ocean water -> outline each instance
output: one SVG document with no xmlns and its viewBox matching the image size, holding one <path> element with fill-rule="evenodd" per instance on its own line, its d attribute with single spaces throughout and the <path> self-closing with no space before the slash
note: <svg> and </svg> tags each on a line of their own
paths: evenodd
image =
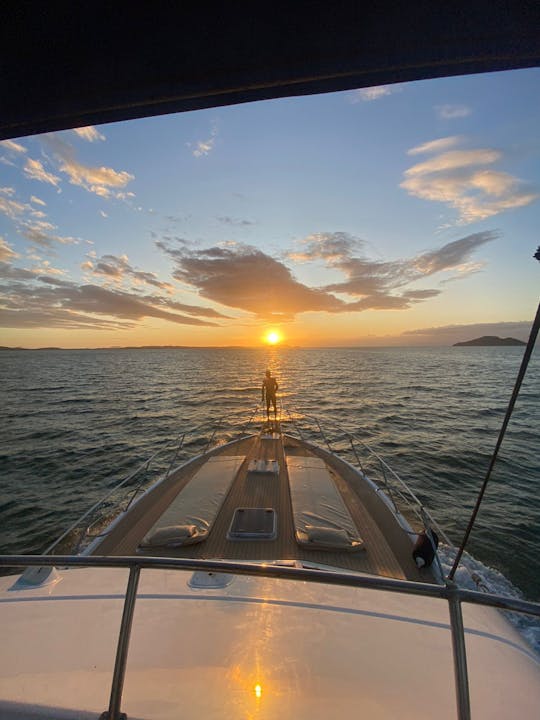
<svg viewBox="0 0 540 720">
<path fill-rule="evenodd" d="M 492 453 L 523 354 L 523 347 L 491 348 L 294 349 L 276 347 L 259 349 L 148 349 L 5 351 L 0 353 L 2 411 L 0 455 L 0 553 L 40 553 L 85 510 L 150 455 L 184 431 L 201 423 L 222 419 L 225 430 L 239 426 L 260 401 L 260 387 L 265 368 L 270 367 L 278 379 L 280 400 L 312 437 L 305 415 L 316 415 L 331 429 L 340 426 L 371 446 L 406 481 L 456 544 L 460 541 Z M 471 562 L 476 562 L 494 582 L 531 600 L 540 600 L 540 353 L 534 354 L 468 549 Z M 200 450 L 207 434 L 196 430 L 185 452 Z"/>
</svg>

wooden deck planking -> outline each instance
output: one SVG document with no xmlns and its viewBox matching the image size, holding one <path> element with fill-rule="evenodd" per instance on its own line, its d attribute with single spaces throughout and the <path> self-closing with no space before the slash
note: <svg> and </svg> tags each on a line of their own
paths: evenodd
<svg viewBox="0 0 540 720">
<path fill-rule="evenodd" d="M 285 455 L 315 455 L 291 438 L 287 438 L 285 451 L 281 439 L 267 439 L 257 436 L 221 450 L 222 454 L 247 455 L 215 521 L 211 533 L 203 543 L 167 550 L 152 549 L 144 554 L 207 559 L 253 560 L 298 560 L 390 577 L 429 581 L 425 576 L 421 576 L 413 562 L 405 533 L 396 524 L 374 493 L 358 484 L 351 470 L 344 467 L 338 470 L 327 462 L 327 466 L 359 532 L 365 543 L 365 549 L 357 552 L 336 552 L 303 548 L 296 543 Z M 140 540 L 172 500 L 193 476 L 202 463 L 198 462 L 193 466 L 170 478 L 155 498 L 150 494 L 136 507 L 132 518 L 126 517 L 95 551 L 100 554 L 135 554 Z M 273 540 L 228 540 L 227 535 L 235 510 L 239 507 L 271 507 L 277 511 L 277 538 Z M 255 459 L 278 460 L 279 474 L 255 474 L 248 471 L 249 462 Z M 403 548 L 391 547 L 388 537 L 395 543 L 403 544 Z"/>
</svg>

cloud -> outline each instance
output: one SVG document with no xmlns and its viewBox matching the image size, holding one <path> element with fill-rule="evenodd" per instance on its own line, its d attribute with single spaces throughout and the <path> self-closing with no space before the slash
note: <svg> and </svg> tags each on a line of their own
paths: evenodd
<svg viewBox="0 0 540 720">
<path fill-rule="evenodd" d="M 402 310 L 435 297 L 443 291 L 439 288 L 415 286 L 433 275 L 453 273 L 465 277 L 472 266 L 471 257 L 479 247 L 498 238 L 495 232 L 476 233 L 409 258 L 388 261 L 372 260 L 364 255 L 365 241 L 344 232 L 312 234 L 303 240 L 298 250 L 287 255 L 286 259 L 299 263 L 322 262 L 328 268 L 343 274 L 345 279 L 319 288 L 307 286 L 298 281 L 286 265 L 252 246 L 239 244 L 223 245 L 202 250 L 191 250 L 184 239 L 174 246 L 159 240 L 155 244 L 172 258 L 176 266 L 172 277 L 197 289 L 200 296 L 218 303 L 252 313 L 263 319 L 289 320 L 299 313 L 321 311 L 330 313 L 357 312 L 368 310 Z M 478 270 L 480 262 L 473 267 Z"/>
<path fill-rule="evenodd" d="M 36 267 L 32 267 L 32 272 L 37 275 L 42 276 L 61 276 L 66 275 L 66 271 L 51 266 L 50 262 L 46 260 L 41 261 L 41 265 Z M 44 277 L 40 277 L 41 280 L 44 281 Z M 67 285 L 71 285 L 68 282 Z"/>
<path fill-rule="evenodd" d="M 192 154 L 196 157 L 200 157 L 204 155 L 208 155 L 213 148 L 214 142 L 214 138 L 204 141 L 198 141 L 195 151 L 194 149 Z"/>
<path fill-rule="evenodd" d="M 420 176 L 430 175 L 434 173 L 459 170 L 473 166 L 492 164 L 501 158 L 501 154 L 499 151 L 487 149 L 482 149 L 478 150 L 457 150 L 445 152 L 428 160 L 413 166 L 404 173 L 409 178 L 414 178 Z"/>
<path fill-rule="evenodd" d="M 243 227 L 255 225 L 255 222 L 250 220 L 244 219 L 233 218 L 229 216 L 217 216 L 217 220 L 222 223 L 226 225 L 239 227 Z"/>
<path fill-rule="evenodd" d="M 121 283 L 128 279 L 136 284 L 150 285 L 165 290 L 171 294 L 174 290 L 173 286 L 169 283 L 160 281 L 154 273 L 135 270 L 130 264 L 126 255 L 120 256 L 106 255 L 92 263 L 85 263 L 84 269 L 91 272 L 96 276 L 101 276 L 116 283 Z"/>
<path fill-rule="evenodd" d="M 455 274 L 440 280 L 440 285 L 445 284 L 459 280 L 461 280 L 471 275 L 481 272 L 485 266 L 485 263 L 480 261 L 475 262 L 471 261 L 469 262 L 465 262 L 455 268 Z"/>
<path fill-rule="evenodd" d="M 87 127 L 74 128 L 73 131 L 75 133 L 81 138 L 85 140 L 90 142 L 101 141 L 105 141 L 105 136 L 98 131 L 94 126 L 85 126 Z"/>
<path fill-rule="evenodd" d="M 196 142 L 195 148 L 192 152 L 193 156 L 197 157 L 201 157 L 209 154 L 214 148 L 215 140 L 217 136 L 217 127 L 215 124 L 212 128 L 209 138 L 205 140 L 201 140 Z M 189 142 L 187 146 L 192 146 Z"/>
<path fill-rule="evenodd" d="M 9 282 L 0 286 L 0 294 L 3 306 L 0 310 L 0 327 L 45 327 L 119 329 L 126 329 L 147 318 L 155 318 L 183 325 L 200 326 L 215 326 L 214 321 L 172 311 L 164 298 L 143 297 L 90 284 L 78 285 L 51 275 L 53 269 L 49 266 L 42 267 L 48 274 L 36 276 L 35 272 L 12 267 L 6 263 L 0 263 L 0 276 Z"/>
<path fill-rule="evenodd" d="M 378 310 L 404 310 L 410 308 L 412 302 L 416 300 L 415 298 L 409 298 L 404 295 L 396 295 L 372 292 L 360 300 L 354 303 L 350 303 L 349 307 L 357 311 Z"/>
<path fill-rule="evenodd" d="M 444 203 L 457 210 L 460 224 L 465 224 L 486 219 L 506 210 L 525 206 L 538 199 L 539 193 L 517 178 L 507 173 L 487 167 L 501 160 L 503 155 L 499 150 L 488 149 L 439 151 L 445 147 L 445 142 L 454 145 L 457 138 L 443 138 L 412 149 L 408 154 L 415 154 L 421 152 L 440 152 L 433 157 L 413 166 L 405 171 L 405 178 L 400 186 L 411 195 L 422 199 Z"/>
<path fill-rule="evenodd" d="M 513 337 L 526 342 L 531 328 L 531 321 L 518 321 L 516 322 L 476 323 L 475 324 L 451 325 L 416 329 L 404 332 L 402 336 L 411 337 L 426 344 L 446 344 L 451 345 L 455 343 L 470 340 L 487 335 L 503 337 Z"/>
<path fill-rule="evenodd" d="M 0 261 L 4 262 L 5 261 L 14 258 L 18 257 L 18 255 L 12 248 L 7 241 L 0 236 Z"/>
<path fill-rule="evenodd" d="M 494 241 L 499 235 L 491 230 L 472 234 L 455 241 L 451 241 L 440 248 L 436 250 L 426 252 L 419 255 L 412 259 L 411 266 L 423 276 L 430 275 L 444 271 L 457 269 L 468 263 L 474 251 L 484 244 Z"/>
<path fill-rule="evenodd" d="M 27 149 L 20 144 L 12 140 L 4 140 L 0 142 L 0 146 L 9 150 L 13 152 L 20 153 L 26 153 Z"/>
<path fill-rule="evenodd" d="M 16 220 L 28 207 L 24 204 L 12 199 L 0 196 L 0 212 L 8 217 L 13 220 Z"/>
<path fill-rule="evenodd" d="M 36 244 L 46 247 L 51 247 L 54 243 L 67 244 L 78 244 L 81 239 L 69 236 L 61 236 L 55 233 L 56 226 L 49 222 L 45 221 L 32 221 L 30 222 L 22 222 L 20 226 L 19 231 L 25 238 Z"/>
<path fill-rule="evenodd" d="M 177 302 L 162 296 L 148 296 L 148 300 L 152 302 L 152 304 L 161 306 L 171 310 L 175 310 L 201 317 L 209 317 L 226 319 L 230 319 L 230 317 L 212 308 L 186 304 Z"/>
<path fill-rule="evenodd" d="M 0 212 L 10 218 L 16 227 L 17 233 L 34 244 L 49 248 L 56 244 L 79 244 L 80 238 L 70 236 L 64 236 L 57 233 L 57 226 L 45 219 L 46 215 L 42 210 L 38 210 L 30 204 L 22 203 L 11 197 L 2 197 L 2 189 L 6 195 L 12 195 L 11 188 L 0 188 Z M 46 206 L 45 202 L 32 195 L 31 200 L 35 205 Z"/>
<path fill-rule="evenodd" d="M 76 159 L 74 148 L 57 135 L 49 134 L 43 138 L 48 146 L 52 149 L 59 164 L 59 170 L 67 175 L 71 184 L 81 187 L 103 198 L 116 197 L 122 199 L 128 196 L 119 191 L 135 178 L 126 171 L 117 171 L 112 168 L 103 166 L 99 167 L 93 167 L 85 165 Z"/>
<path fill-rule="evenodd" d="M 344 232 L 335 232 L 333 233 L 316 233 L 308 236 L 301 241 L 302 249 L 299 251 L 289 253 L 288 257 L 293 260 L 300 262 L 313 261 L 319 259 L 323 260 L 331 266 L 335 266 L 339 267 L 341 262 L 349 259 L 353 252 L 361 251 L 365 244 L 362 240 Z"/>
<path fill-rule="evenodd" d="M 428 289 L 423 290 L 412 290 L 404 292 L 403 296 L 411 300 L 422 300 L 430 298 L 435 297 L 440 294 L 440 290 Z"/>
<path fill-rule="evenodd" d="M 46 206 L 46 202 L 35 196 L 33 194 L 30 199 L 31 201 L 32 202 L 41 206 Z"/>
<path fill-rule="evenodd" d="M 384 85 L 358 89 L 353 91 L 349 96 L 352 102 L 354 103 L 362 101 L 365 102 L 369 102 L 374 101 L 397 92 L 401 92 L 403 88 L 402 84 L 395 84 L 393 85 Z"/>
<path fill-rule="evenodd" d="M 35 280 L 35 274 L 31 271 L 26 269 L 15 267 L 7 262 L 0 262 L 0 278 L 5 279 L 18 281 L 21 280 Z M 2 295 L 2 289 L 0 286 L 0 299 L 3 304 L 9 305 L 13 296 L 11 293 L 8 297 Z"/>
<path fill-rule="evenodd" d="M 115 195 L 116 198 L 122 200 L 128 200 L 133 198 L 136 196 L 134 192 L 128 191 L 130 192 L 117 192 Z"/>
<path fill-rule="evenodd" d="M 424 252 L 410 258 L 388 261 L 372 260 L 362 255 L 365 242 L 346 233 L 321 233 L 310 236 L 303 241 L 303 250 L 290 256 L 303 261 L 323 260 L 328 267 L 341 271 L 348 279 L 325 286 L 323 290 L 363 298 L 355 304 L 350 302 L 347 308 L 360 310 L 371 309 L 405 309 L 413 303 L 420 302 L 440 294 L 440 289 L 426 288 L 419 289 L 407 287 L 435 274 L 451 271 L 457 271 L 469 262 L 473 253 L 481 246 L 496 239 L 498 235 L 493 232 L 477 233 L 448 243 L 437 249 Z"/>
<path fill-rule="evenodd" d="M 81 268 L 86 272 L 90 272 L 96 277 L 101 277 L 116 284 L 120 284 L 127 281 L 135 285 L 145 285 L 152 286 L 165 291 L 171 295 L 174 291 L 174 287 L 169 283 L 162 281 L 153 273 L 136 270 L 130 264 L 126 255 L 121 256 L 105 255 L 98 260 L 95 253 L 88 253 L 93 258 L 81 264 Z M 169 298 L 157 295 L 146 296 L 147 301 L 156 306 L 170 310 L 179 311 L 193 316 L 220 318 L 228 318 L 228 316 L 213 309 L 200 306 L 176 302 Z"/>
<path fill-rule="evenodd" d="M 453 119 L 466 117 L 471 114 L 472 110 L 468 107 L 463 105 L 456 105 L 446 104 L 444 105 L 436 106 L 436 110 L 440 118 L 445 119 Z"/>
<path fill-rule="evenodd" d="M 80 313 L 74 313 L 59 308 L 47 309 L 37 307 L 23 310 L 8 308 L 0 308 L 0 326 L 6 328 L 55 328 L 75 330 L 85 329 L 116 330 L 126 330 L 134 327 L 136 323 L 132 322 L 121 322 L 88 316 Z"/>
<path fill-rule="evenodd" d="M 60 178 L 45 170 L 45 169 L 40 161 L 28 158 L 24 167 L 24 173 L 28 178 L 51 184 L 56 187 L 57 187 L 60 182 Z"/>
<path fill-rule="evenodd" d="M 82 285 L 63 293 L 66 303 L 70 309 L 90 313 L 96 313 L 136 320 L 140 320 L 146 317 L 151 317 L 168 320 L 175 323 L 192 325 L 211 326 L 216 324 L 193 317 L 189 317 L 169 312 L 153 305 L 138 297 L 129 293 L 111 290 L 95 285 Z"/>
<path fill-rule="evenodd" d="M 424 143 L 408 150 L 406 154 L 412 155 L 425 153 L 446 151 L 462 142 L 463 138 L 460 136 L 449 136 Z"/>
<path fill-rule="evenodd" d="M 27 259 L 33 260 L 37 262 L 41 262 L 42 258 L 42 256 L 38 254 L 37 248 L 26 248 L 26 250 L 25 255 Z"/>
<path fill-rule="evenodd" d="M 189 220 L 192 216 L 188 214 L 182 216 L 178 215 L 168 215 L 164 218 L 168 221 L 175 224 Z"/>
<path fill-rule="evenodd" d="M 215 247 L 198 251 L 190 251 L 185 248 L 172 249 L 161 243 L 159 247 L 163 249 L 175 260 L 176 266 L 173 277 L 198 289 L 200 296 L 223 305 L 254 313 L 260 318 L 288 320 L 298 313 L 312 311 L 340 312 L 346 309 L 346 303 L 322 290 L 308 287 L 294 279 L 291 272 L 285 265 L 253 247 L 241 244 L 233 248 L 225 247 Z"/>
</svg>

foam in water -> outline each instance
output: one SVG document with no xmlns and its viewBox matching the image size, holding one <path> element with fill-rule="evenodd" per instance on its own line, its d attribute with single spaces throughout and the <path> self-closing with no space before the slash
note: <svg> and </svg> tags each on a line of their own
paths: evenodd
<svg viewBox="0 0 540 720">
<path fill-rule="evenodd" d="M 517 588 L 501 573 L 497 570 L 487 566 L 465 552 L 455 576 L 455 580 L 458 586 L 467 589 L 495 594 L 512 598 L 524 599 L 522 592 Z M 505 616 L 527 642 L 540 657 L 540 618 L 513 612 L 504 612 Z M 442 544 L 437 551 L 445 577 L 449 573 L 455 557 L 456 549 Z"/>
</svg>

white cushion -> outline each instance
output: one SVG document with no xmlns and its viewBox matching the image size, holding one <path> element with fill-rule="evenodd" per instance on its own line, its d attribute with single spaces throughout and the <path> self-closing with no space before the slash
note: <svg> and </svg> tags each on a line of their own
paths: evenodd
<svg viewBox="0 0 540 720">
<path fill-rule="evenodd" d="M 310 525 L 306 525 L 306 532 L 309 542 L 334 546 L 338 547 L 349 546 L 351 545 L 351 540 L 348 534 L 345 530 L 341 529 L 318 526 Z"/>
<path fill-rule="evenodd" d="M 161 528 L 153 532 L 146 536 L 141 544 L 144 547 L 152 547 L 167 546 L 171 547 L 181 545 L 196 535 L 198 528 L 194 525 L 174 525 Z"/>
</svg>

